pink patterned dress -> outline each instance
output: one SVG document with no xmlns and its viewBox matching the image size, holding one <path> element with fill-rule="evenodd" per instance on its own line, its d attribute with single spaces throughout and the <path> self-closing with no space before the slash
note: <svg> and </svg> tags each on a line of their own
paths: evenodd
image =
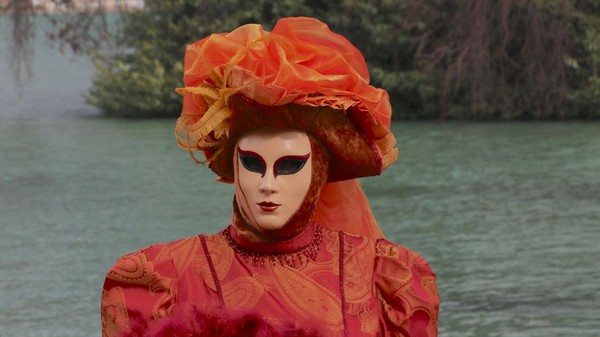
<svg viewBox="0 0 600 337">
<path fill-rule="evenodd" d="M 141 322 L 146 331 L 154 325 L 185 317 L 181 313 L 195 309 L 214 312 L 221 318 L 252 314 L 277 332 L 291 326 L 318 332 L 312 335 L 333 336 L 437 336 L 437 321 L 439 302 L 434 274 L 424 259 L 416 253 L 383 239 L 375 240 L 326 229 L 316 224 L 310 224 L 302 234 L 288 241 L 277 243 L 253 243 L 245 241 L 231 226 L 216 234 L 195 236 L 165 244 L 157 244 L 120 258 L 107 274 L 102 297 L 102 337 L 130 336 Z"/>
</svg>

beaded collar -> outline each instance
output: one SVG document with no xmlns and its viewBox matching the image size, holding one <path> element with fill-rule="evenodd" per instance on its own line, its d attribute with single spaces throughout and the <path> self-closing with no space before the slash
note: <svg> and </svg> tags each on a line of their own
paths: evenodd
<svg viewBox="0 0 600 337">
<path fill-rule="evenodd" d="M 309 260 L 314 261 L 323 237 L 323 230 L 321 226 L 315 223 L 311 222 L 302 233 L 292 239 L 281 242 L 271 243 L 259 243 L 247 241 L 237 233 L 231 225 L 226 228 L 222 232 L 227 242 L 238 255 L 247 263 L 251 262 L 253 266 L 264 266 L 266 260 L 270 260 L 274 264 L 286 265 L 292 267 L 301 266 Z"/>
</svg>

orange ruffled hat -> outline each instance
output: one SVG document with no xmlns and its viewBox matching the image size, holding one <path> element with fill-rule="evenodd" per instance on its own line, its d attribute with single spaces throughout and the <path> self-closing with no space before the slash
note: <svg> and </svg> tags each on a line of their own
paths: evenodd
<svg viewBox="0 0 600 337">
<path fill-rule="evenodd" d="M 387 91 L 370 86 L 368 70 L 361 52 L 341 35 L 332 32 L 327 25 L 311 17 L 281 18 L 270 33 L 257 24 L 244 25 L 229 33 L 213 34 L 187 47 L 184 65 L 184 87 L 176 90 L 183 96 L 183 109 L 175 127 L 178 144 L 189 151 L 195 160 L 194 151 L 202 151 L 210 167 L 221 181 L 233 181 L 233 147 L 243 132 L 260 127 L 268 127 L 300 129 L 312 134 L 324 144 L 330 154 L 328 182 L 342 181 L 337 185 L 327 184 L 322 193 L 315 220 L 328 228 L 375 237 L 383 236 L 370 212 L 368 202 L 355 178 L 380 174 L 383 170 L 397 159 L 396 142 L 390 130 L 391 108 Z M 359 222 L 350 229 L 348 223 Z"/>
</svg>

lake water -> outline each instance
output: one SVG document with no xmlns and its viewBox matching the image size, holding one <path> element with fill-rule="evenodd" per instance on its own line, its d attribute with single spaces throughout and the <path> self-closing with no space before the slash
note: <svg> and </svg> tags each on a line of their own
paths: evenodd
<svg viewBox="0 0 600 337">
<path fill-rule="evenodd" d="M 400 147 L 400 160 L 381 176 L 362 180 L 375 214 L 388 238 L 423 254 L 437 274 L 441 299 L 440 336 L 600 336 L 600 123 L 436 123 L 399 123 L 392 126 Z M 82 96 L 89 87 L 93 69 L 88 60 L 65 58 L 38 41 L 34 62 L 34 77 L 23 89 L 13 88 L 7 61 L 6 21 L 0 21 L 0 286 L 0 336 L 100 336 L 99 299 L 105 272 L 119 256 L 157 241 L 166 241 L 203 232 L 214 232 L 227 225 L 231 210 L 232 186 L 216 183 L 210 170 L 197 165 L 174 143 L 173 120 L 119 120 L 98 118 L 94 109 L 85 105 Z"/>
</svg>

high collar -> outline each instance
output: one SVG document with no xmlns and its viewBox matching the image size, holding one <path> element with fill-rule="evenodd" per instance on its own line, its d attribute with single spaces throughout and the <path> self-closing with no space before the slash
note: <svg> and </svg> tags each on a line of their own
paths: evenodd
<svg viewBox="0 0 600 337">
<path fill-rule="evenodd" d="M 268 253 L 272 254 L 287 253 L 291 253 L 299 251 L 305 248 L 314 242 L 316 235 L 316 223 L 310 222 L 302 232 L 293 238 L 284 241 L 274 242 L 257 242 L 248 240 L 245 236 L 240 234 L 234 226 L 229 226 L 227 230 L 229 230 L 229 234 L 234 243 L 247 250 L 259 253 Z"/>
</svg>

